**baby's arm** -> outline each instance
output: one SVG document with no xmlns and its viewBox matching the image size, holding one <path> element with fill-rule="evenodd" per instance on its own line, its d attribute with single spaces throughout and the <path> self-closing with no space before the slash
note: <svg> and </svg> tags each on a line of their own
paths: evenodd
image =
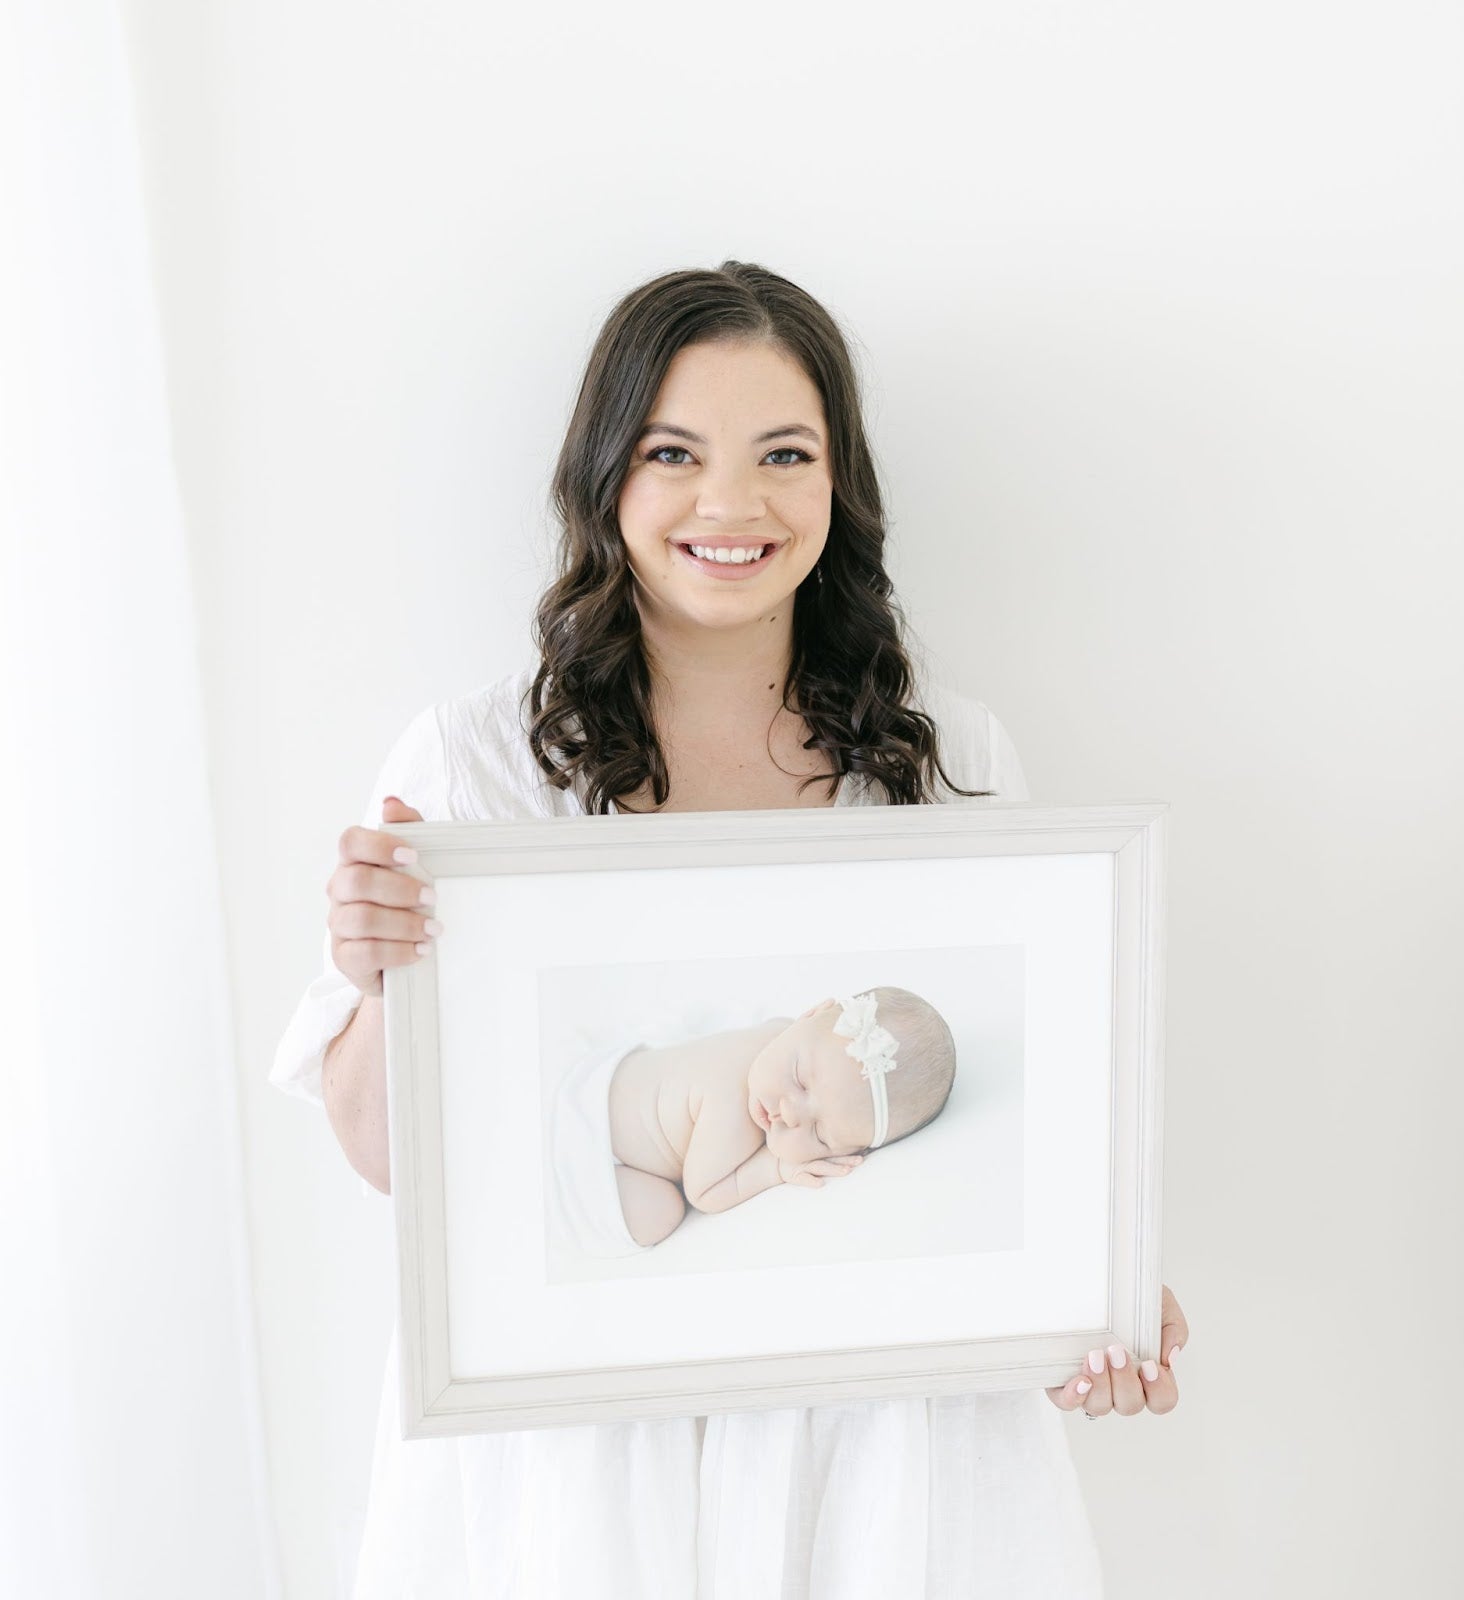
<svg viewBox="0 0 1464 1600">
<path fill-rule="evenodd" d="M 777 1161 L 765 1143 L 758 1150 L 727 1175 L 709 1186 L 698 1197 L 687 1187 L 684 1173 L 683 1184 L 688 1202 L 700 1211 L 714 1213 L 728 1209 L 782 1182 Z M 690 1170 L 689 1159 L 686 1170 Z"/>
<path fill-rule="evenodd" d="M 744 1201 L 782 1181 L 777 1162 L 760 1131 L 751 1121 L 740 1099 L 716 1097 L 708 1093 L 697 1110 L 683 1164 L 682 1185 L 688 1204 L 704 1212 L 720 1212 Z"/>
</svg>

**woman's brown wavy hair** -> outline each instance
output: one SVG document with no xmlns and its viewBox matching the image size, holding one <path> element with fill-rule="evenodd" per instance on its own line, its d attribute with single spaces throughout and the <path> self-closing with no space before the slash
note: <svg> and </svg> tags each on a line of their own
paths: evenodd
<svg viewBox="0 0 1464 1600">
<path fill-rule="evenodd" d="M 585 809 L 594 815 L 649 783 L 657 808 L 669 797 L 669 775 L 651 715 L 651 678 L 616 508 L 635 447 L 672 358 L 685 346 L 722 340 L 766 342 L 800 364 L 823 398 L 833 490 L 830 529 L 819 563 L 795 592 L 791 660 L 782 695 L 783 709 L 800 714 L 811 735 L 802 748 L 824 750 L 833 768 L 829 798 L 846 772 L 881 783 L 891 804 L 931 803 L 937 771 L 949 789 L 968 798 L 993 794 L 956 787 L 939 758 L 936 723 L 909 705 L 915 675 L 902 640 L 905 623 L 883 563 L 886 525 L 875 465 L 866 439 L 857 382 L 843 334 L 829 313 L 803 289 L 760 266 L 727 259 L 717 270 L 679 270 L 657 277 L 626 295 L 610 313 L 592 349 L 554 474 L 551 498 L 560 530 L 556 576 L 539 601 L 532 627 L 540 662 L 527 693 L 530 744 L 538 764 L 560 790 L 582 780 Z"/>
</svg>

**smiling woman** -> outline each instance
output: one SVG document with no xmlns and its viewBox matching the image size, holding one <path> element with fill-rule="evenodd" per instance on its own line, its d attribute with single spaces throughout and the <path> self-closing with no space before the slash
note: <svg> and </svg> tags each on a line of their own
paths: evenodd
<svg viewBox="0 0 1464 1600">
<path fill-rule="evenodd" d="M 926 804 L 979 795 L 1026 799 L 1019 761 L 987 707 L 915 675 L 884 562 L 885 520 L 847 347 L 831 316 L 803 290 L 761 267 L 738 262 L 659 277 L 623 298 L 596 340 L 556 468 L 553 500 L 562 525 L 557 568 L 533 619 L 539 662 L 485 689 L 423 710 L 386 760 L 362 823 L 345 830 L 329 888 L 330 965 L 305 996 L 276 1056 L 275 1081 L 320 1095 L 347 1156 L 377 1188 L 389 1189 L 382 975 L 454 934 L 435 920 L 391 827 L 414 821 L 566 817 L 619 810 L 722 811 L 825 805 Z M 858 1600 L 929 1593 L 1096 1600 L 1097 1559 L 1057 1409 L 1040 1392 L 891 1397 L 880 1401 L 485 1434 L 458 1440 L 401 1440 L 398 1351 L 388 1361 L 355 1600 L 466 1593 L 468 1587 L 556 1600 L 706 1593 L 756 1600 L 831 1594 Z M 950 1080 L 939 1037 L 919 1035 L 918 996 L 881 987 L 878 998 L 902 1056 L 888 1085 L 859 1070 L 823 1001 L 788 1026 L 780 1019 L 726 1113 L 734 1137 L 763 1148 L 762 1178 L 812 1187 L 937 1115 Z M 617 1178 L 642 1244 L 674 1226 L 685 1207 L 664 1176 L 658 1186 Z M 693 1207 L 726 1206 L 726 1164 L 706 1161 L 682 1194 Z M 516 1249 L 536 1251 L 533 1220 L 517 1218 Z M 1110 1404 L 1106 1375 L 1092 1383 L 1086 1404 Z M 1112 1408 L 1138 1379 L 1114 1375 Z M 767 1340 L 778 1339 L 778 1305 L 769 1296 Z M 620 930 L 605 918 L 591 937 L 613 943 Z M 683 936 L 697 940 L 696 908 L 688 908 Z"/>
<path fill-rule="evenodd" d="M 847 345 L 829 313 L 796 285 L 755 265 L 728 261 L 717 271 L 672 272 L 633 291 L 611 313 L 595 345 L 555 472 L 554 502 L 562 527 L 559 574 L 540 601 L 534 629 L 542 660 L 531 690 L 529 739 L 537 762 L 557 788 L 583 787 L 589 811 L 705 809 L 710 793 L 701 775 L 730 767 L 740 774 L 735 790 L 719 779 L 717 804 L 724 808 L 829 805 L 846 775 L 878 787 L 895 804 L 933 799 L 938 780 L 966 797 L 990 791 L 957 789 L 941 761 L 936 725 L 917 706 L 902 617 L 884 566 L 885 519 Z"/>
</svg>

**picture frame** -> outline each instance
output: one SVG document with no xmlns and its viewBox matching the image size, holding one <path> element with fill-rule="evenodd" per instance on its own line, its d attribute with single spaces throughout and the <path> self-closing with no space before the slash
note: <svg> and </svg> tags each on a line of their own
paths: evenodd
<svg viewBox="0 0 1464 1600">
<path fill-rule="evenodd" d="M 1063 1384 L 1092 1348 L 1121 1342 L 1140 1360 L 1159 1357 L 1167 804 L 1154 800 L 1092 805 L 979 802 L 397 824 L 417 852 L 444 930 L 419 962 L 385 972 L 388 1116 L 398 1281 L 400 1420 L 404 1439 Z M 626 1232 L 626 1163 L 613 1149 L 648 1129 L 662 1152 L 689 1100 L 687 1085 L 746 1083 L 742 1060 L 779 1061 L 775 1047 L 807 1004 L 871 993 L 890 1005 L 920 1005 L 949 1027 L 955 1075 L 938 1114 L 838 1176 L 781 1183 L 715 1213 L 688 1206 L 674 1231 L 653 1247 Z M 866 1086 L 852 1049 L 820 1034 L 824 1082 L 855 1084 L 839 1105 L 856 1108 Z M 699 1087 L 701 1129 L 735 1128 L 733 1103 Z M 923 1078 L 883 1075 L 891 1107 L 913 1101 Z"/>
</svg>

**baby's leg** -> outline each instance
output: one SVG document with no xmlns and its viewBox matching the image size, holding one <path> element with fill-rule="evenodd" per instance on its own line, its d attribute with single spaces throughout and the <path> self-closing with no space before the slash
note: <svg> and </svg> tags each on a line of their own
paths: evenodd
<svg viewBox="0 0 1464 1600">
<path fill-rule="evenodd" d="M 614 1168 L 624 1218 L 633 1239 L 641 1246 L 653 1246 L 670 1235 L 683 1219 L 686 1207 L 682 1193 L 676 1183 L 634 1167 L 618 1164 Z"/>
</svg>

